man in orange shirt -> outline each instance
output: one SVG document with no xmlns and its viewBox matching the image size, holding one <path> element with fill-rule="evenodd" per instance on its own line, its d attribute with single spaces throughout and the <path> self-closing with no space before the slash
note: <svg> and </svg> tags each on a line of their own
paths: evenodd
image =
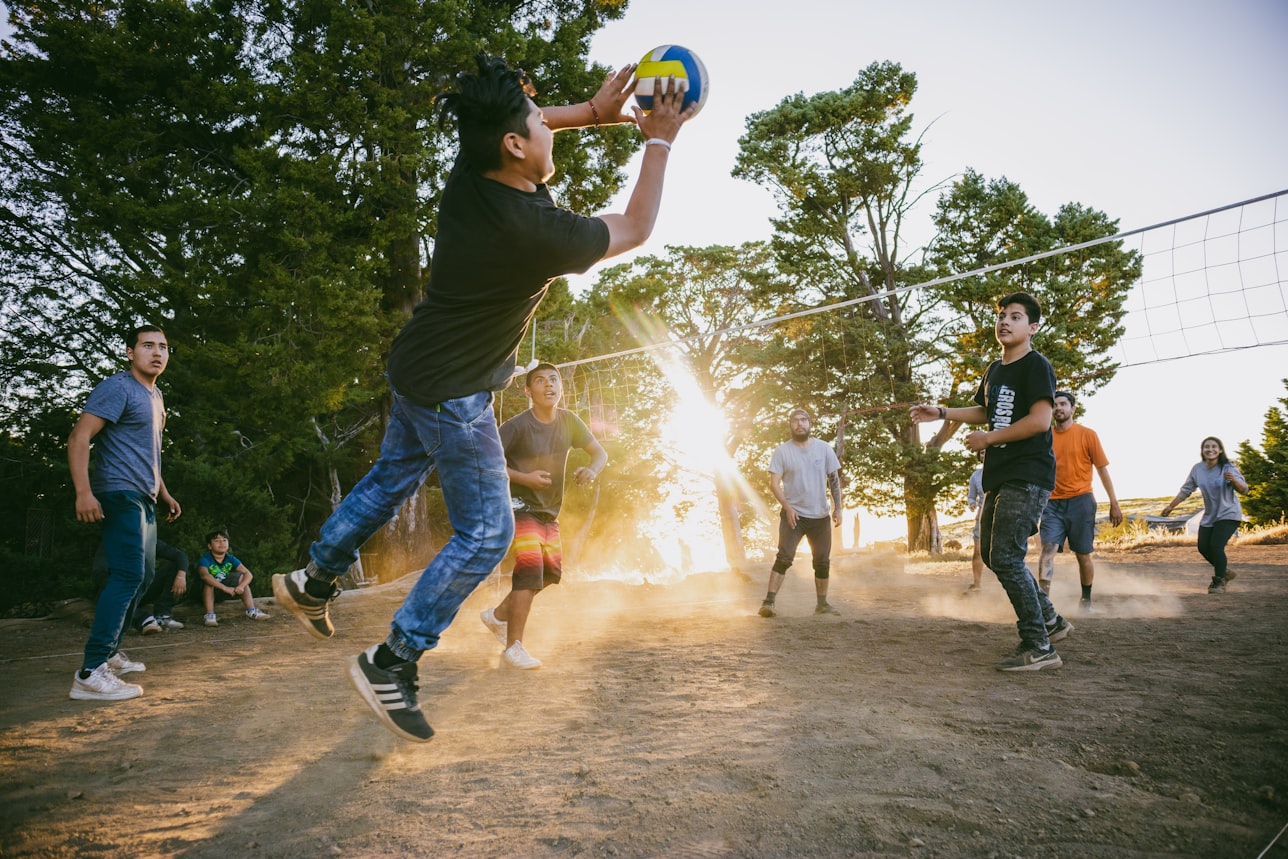
<svg viewBox="0 0 1288 859">
<path fill-rule="evenodd" d="M 1108 470 L 1108 460 L 1095 431 L 1074 422 L 1075 396 L 1067 392 L 1056 391 L 1053 402 L 1053 449 L 1056 461 L 1056 486 L 1041 517 L 1040 534 L 1042 547 L 1039 565 L 1039 586 L 1049 594 L 1054 571 L 1054 556 L 1066 539 L 1078 562 L 1081 586 L 1080 610 L 1090 611 L 1094 566 L 1092 557 L 1095 530 L 1096 502 L 1092 489 L 1092 469 L 1097 472 L 1110 501 L 1109 519 L 1116 527 L 1123 518 Z"/>
</svg>

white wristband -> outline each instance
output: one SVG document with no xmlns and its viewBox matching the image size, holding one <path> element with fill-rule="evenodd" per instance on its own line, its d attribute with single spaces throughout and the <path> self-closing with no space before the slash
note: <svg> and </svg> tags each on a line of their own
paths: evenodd
<svg viewBox="0 0 1288 859">
<path fill-rule="evenodd" d="M 659 145 L 663 147 L 669 152 L 671 149 L 671 142 L 661 138 L 650 138 L 645 141 L 645 146 L 654 145 Z"/>
</svg>

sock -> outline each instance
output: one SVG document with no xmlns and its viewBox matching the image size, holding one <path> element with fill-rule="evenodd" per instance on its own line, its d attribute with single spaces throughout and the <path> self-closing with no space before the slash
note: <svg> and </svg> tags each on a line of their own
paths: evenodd
<svg viewBox="0 0 1288 859">
<path fill-rule="evenodd" d="M 774 604 L 775 600 L 776 594 L 772 592 L 768 592 L 764 601 L 764 603 L 770 605 Z"/>
<path fill-rule="evenodd" d="M 406 661 L 397 656 L 386 644 L 382 643 L 377 649 L 374 659 L 375 666 L 383 670 L 386 670 L 393 666 Z"/>
<path fill-rule="evenodd" d="M 310 596 L 319 599 L 325 599 L 329 598 L 333 587 L 333 583 L 325 583 L 311 577 L 306 577 L 306 581 L 304 590 Z"/>
<path fill-rule="evenodd" d="M 92 672 L 85 669 L 81 669 L 78 673 L 78 677 L 82 680 L 88 679 Z"/>
<path fill-rule="evenodd" d="M 1092 585 L 1081 585 L 1081 600 L 1089 602 L 1091 599 L 1091 595 Z"/>
</svg>

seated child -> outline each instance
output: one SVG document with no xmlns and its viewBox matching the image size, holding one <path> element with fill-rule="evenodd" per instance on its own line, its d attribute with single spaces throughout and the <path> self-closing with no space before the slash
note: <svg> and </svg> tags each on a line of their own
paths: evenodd
<svg viewBox="0 0 1288 859">
<path fill-rule="evenodd" d="M 206 535 L 208 551 L 200 557 L 197 568 L 198 575 L 203 585 L 203 595 L 205 611 L 204 624 L 209 627 L 219 626 L 214 607 L 215 601 L 238 597 L 245 606 L 247 617 L 257 620 L 266 620 L 270 616 L 255 606 L 250 588 L 253 576 L 237 557 L 228 552 L 229 540 L 227 532 L 221 528 Z"/>
</svg>

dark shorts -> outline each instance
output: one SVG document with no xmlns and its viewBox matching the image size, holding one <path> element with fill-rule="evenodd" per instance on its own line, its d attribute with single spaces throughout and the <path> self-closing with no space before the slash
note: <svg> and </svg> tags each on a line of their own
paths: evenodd
<svg viewBox="0 0 1288 859">
<path fill-rule="evenodd" d="M 515 535 L 514 539 L 515 563 L 512 579 L 512 589 L 538 591 L 547 586 L 560 583 L 562 554 L 559 526 L 557 520 L 522 511 L 516 511 L 514 516 L 515 522 Z"/>
<path fill-rule="evenodd" d="M 1094 550 L 1095 520 L 1097 507 L 1094 494 L 1088 493 L 1066 499 L 1050 499 L 1043 511 L 1040 526 L 1041 543 L 1060 545 L 1067 539 L 1070 549 L 1077 554 L 1091 554 Z"/>
<path fill-rule="evenodd" d="M 235 589 L 241 581 L 242 575 L 240 572 L 231 572 L 221 583 L 226 586 Z M 215 602 L 219 602 L 232 599 L 240 599 L 240 597 L 235 597 L 230 595 L 203 582 L 204 587 L 213 590 Z"/>
</svg>

